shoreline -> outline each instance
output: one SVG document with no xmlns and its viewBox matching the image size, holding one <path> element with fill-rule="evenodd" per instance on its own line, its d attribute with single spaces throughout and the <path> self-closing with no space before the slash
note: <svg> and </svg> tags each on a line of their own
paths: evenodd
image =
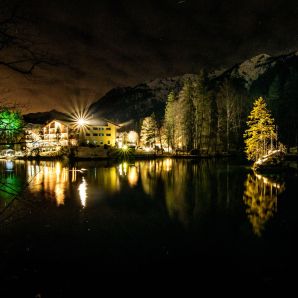
<svg viewBox="0 0 298 298">
<path fill-rule="evenodd" d="M 220 158 L 241 157 L 241 155 L 236 154 L 221 154 L 199 155 L 185 155 L 181 154 L 177 155 L 163 154 L 131 154 L 127 156 L 99 156 L 91 157 L 93 156 L 79 157 L 74 157 L 70 158 L 67 156 L 41 156 L 35 157 L 37 156 L 31 157 L 32 156 L 24 157 L 17 157 L 12 160 L 29 160 L 50 161 L 58 160 L 79 161 L 90 161 L 113 160 L 123 160 L 130 159 L 147 160 L 160 158 L 183 159 L 205 159 Z M 3 160 L 9 160 L 9 158 L 3 158 Z"/>
<path fill-rule="evenodd" d="M 241 158 L 244 160 L 246 159 L 244 155 L 239 153 L 234 154 L 214 154 L 206 155 L 208 154 L 202 155 L 188 155 L 180 154 L 176 155 L 166 154 L 131 154 L 127 156 L 96 156 L 74 157 L 70 158 L 64 155 L 60 156 L 31 156 L 23 157 L 19 156 L 11 159 L 9 158 L 0 158 L 0 160 L 22 160 L 27 161 L 25 160 L 32 161 L 32 160 L 39 161 L 67 161 L 71 162 L 88 161 L 102 161 L 137 160 L 148 160 L 169 158 L 172 159 L 191 159 L 195 160 L 206 159 L 211 159 L 234 158 Z M 285 155 L 285 161 L 298 161 L 298 155 L 289 154 L 291 155 Z"/>
</svg>

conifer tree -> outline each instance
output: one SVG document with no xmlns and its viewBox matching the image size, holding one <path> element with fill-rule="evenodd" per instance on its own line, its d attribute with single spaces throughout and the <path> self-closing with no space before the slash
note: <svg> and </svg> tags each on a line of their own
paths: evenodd
<svg viewBox="0 0 298 298">
<path fill-rule="evenodd" d="M 195 124 L 194 139 L 194 148 L 199 149 L 201 148 L 203 144 L 206 145 L 209 143 L 210 134 L 211 116 L 211 100 L 210 95 L 206 87 L 206 78 L 204 73 L 200 71 L 198 78 L 192 82 L 192 94 L 194 110 L 194 120 Z"/>
<path fill-rule="evenodd" d="M 187 150 L 193 149 L 194 140 L 195 120 L 192 89 L 192 83 L 188 78 L 185 82 L 183 87 L 178 96 L 180 120 L 179 125 L 181 129 L 180 133 L 180 137 L 182 142 L 182 146 Z"/>
<path fill-rule="evenodd" d="M 155 145 L 157 136 L 157 125 L 155 117 L 155 116 L 154 112 L 151 116 L 144 118 L 141 129 L 141 139 L 142 143 L 146 146 L 153 147 L 154 149 Z"/>
<path fill-rule="evenodd" d="M 241 125 L 241 118 L 243 111 L 243 106 L 241 103 L 241 96 L 239 92 L 235 88 L 232 83 L 226 80 L 220 87 L 217 96 L 218 122 L 219 133 L 223 143 L 225 144 L 225 149 L 228 153 L 231 149 L 231 145 L 235 145 L 236 141 L 238 138 Z"/>
<path fill-rule="evenodd" d="M 280 128 L 284 142 L 290 147 L 296 146 L 298 149 L 298 116 L 297 118 L 298 110 L 298 71 L 290 67 L 290 74 L 285 83 L 283 92 L 283 96 L 279 111 L 282 116 L 282 120 L 280 124 Z"/>
<path fill-rule="evenodd" d="M 165 111 L 164 124 L 166 137 L 167 139 L 168 147 L 170 146 L 173 150 L 175 149 L 175 145 L 176 125 L 176 107 L 175 96 L 174 92 L 170 92 L 168 96 Z"/>
<path fill-rule="evenodd" d="M 280 76 L 276 76 L 270 85 L 268 91 L 268 106 L 269 106 L 272 113 L 276 120 L 278 120 L 276 117 L 278 116 L 279 104 L 281 97 L 281 85 L 279 77 Z"/>
<path fill-rule="evenodd" d="M 248 128 L 245 132 L 244 137 L 246 146 L 245 151 L 249 160 L 257 161 L 261 157 L 267 154 L 269 149 L 273 150 L 273 145 L 276 141 L 277 137 L 275 129 L 274 120 L 271 115 L 267 107 L 265 100 L 261 97 L 255 101 L 247 122 Z"/>
</svg>

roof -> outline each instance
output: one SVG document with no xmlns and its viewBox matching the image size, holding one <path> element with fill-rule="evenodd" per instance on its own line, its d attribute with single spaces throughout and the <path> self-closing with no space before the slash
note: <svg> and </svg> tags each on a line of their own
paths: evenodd
<svg viewBox="0 0 298 298">
<path fill-rule="evenodd" d="M 54 119 L 44 124 L 44 126 L 48 125 L 53 122 L 58 122 L 66 126 L 71 126 L 72 124 L 72 122 L 68 121 L 64 121 L 56 119 Z"/>
<path fill-rule="evenodd" d="M 45 125 L 33 123 L 26 123 L 25 128 L 30 129 L 37 129 L 42 127 Z"/>
<path fill-rule="evenodd" d="M 86 122 L 88 123 L 88 124 L 92 126 L 97 126 L 95 125 L 102 126 L 107 126 L 108 124 L 109 123 L 114 125 L 118 127 L 119 127 L 121 126 L 111 121 L 104 118 L 92 118 Z"/>
<path fill-rule="evenodd" d="M 121 126 L 113 122 L 103 118 L 91 118 L 91 119 L 87 121 L 87 125 L 94 126 L 108 126 L 108 123 L 112 124 L 118 127 L 120 127 Z M 43 125 L 48 125 L 53 122 L 55 121 L 60 123 L 66 126 L 70 127 L 74 126 L 75 123 L 72 121 L 66 121 L 55 119 L 54 119 Z"/>
</svg>

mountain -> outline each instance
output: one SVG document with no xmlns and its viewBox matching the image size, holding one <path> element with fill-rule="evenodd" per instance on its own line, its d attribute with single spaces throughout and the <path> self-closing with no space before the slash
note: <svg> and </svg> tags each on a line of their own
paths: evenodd
<svg viewBox="0 0 298 298">
<path fill-rule="evenodd" d="M 154 113 L 159 120 L 163 117 L 166 100 L 170 91 L 179 92 L 183 85 L 184 80 L 188 78 L 193 79 L 198 75 L 192 74 L 186 74 L 179 76 L 152 80 L 137 85 L 133 87 L 127 87 L 115 88 L 106 93 L 103 97 L 94 102 L 90 107 L 91 113 L 95 116 L 106 118 L 119 123 L 130 123 L 129 128 L 138 127 L 141 119 Z M 280 84 L 285 85 L 298 71 L 298 52 L 293 52 L 286 55 L 282 55 L 273 57 L 266 54 L 261 54 L 235 65 L 228 69 L 221 70 L 212 72 L 208 74 L 211 89 L 215 90 L 219 84 L 225 80 L 230 80 L 237 81 L 247 92 L 250 97 L 261 96 L 267 96 L 273 82 L 277 77 L 280 78 Z M 66 115 L 55 110 L 44 113 L 27 114 L 24 119 L 34 123 L 38 121 L 50 120 L 54 118 L 61 119 L 60 117 L 65 118 Z"/>
<path fill-rule="evenodd" d="M 298 52 L 292 52 L 286 55 L 272 56 L 265 54 L 260 54 L 245 61 L 241 63 L 237 64 L 226 70 L 222 71 L 216 76 L 210 78 L 217 81 L 221 81 L 225 79 L 232 79 L 236 80 L 241 81 L 245 88 L 249 91 L 251 91 L 253 85 L 260 81 L 269 74 L 272 76 L 272 74 L 277 75 L 283 73 L 283 69 L 287 68 L 288 69 L 293 67 L 298 70 L 297 61 L 298 63 Z"/>
<path fill-rule="evenodd" d="M 133 87 L 117 88 L 113 89 L 91 105 L 91 111 L 97 115 L 106 117 L 120 123 L 131 120 L 138 121 L 154 112 L 157 117 L 162 117 L 164 112 L 165 104 L 168 95 L 170 91 L 178 92 L 181 88 L 186 78 L 195 78 L 196 74 L 184 74 L 186 75 L 148 81 Z M 214 89 L 224 80 L 233 80 L 238 82 L 241 86 L 247 90 L 248 94 L 254 96 L 260 94 L 265 96 L 272 81 L 278 74 L 287 76 L 286 71 L 292 68 L 298 70 L 298 52 L 294 52 L 289 54 L 274 57 L 266 54 L 261 54 L 235 65 L 228 69 L 210 72 L 208 76 Z"/>
<path fill-rule="evenodd" d="M 229 77 L 242 79 L 246 88 L 249 89 L 252 83 L 256 80 L 271 67 L 274 66 L 275 62 L 271 62 L 271 56 L 270 56 L 266 54 L 260 54 L 239 64 L 237 64 L 230 69 L 225 73 L 229 75 Z"/>
<path fill-rule="evenodd" d="M 154 80 L 145 82 L 134 87 L 115 88 L 110 91 L 100 99 L 91 105 L 90 108 L 92 114 L 100 117 L 104 117 L 119 123 L 123 123 L 132 120 L 139 120 L 153 113 L 154 112 L 159 119 L 163 116 L 165 104 L 169 92 L 173 91 L 177 92 L 182 88 L 184 80 L 188 78 L 195 78 L 197 75 L 186 74 L 185 75 Z"/>
<path fill-rule="evenodd" d="M 30 113 L 28 114 L 23 115 L 24 120 L 28 123 L 39 124 L 43 124 L 47 122 L 55 119 L 59 120 L 63 120 L 66 121 L 68 117 L 67 116 L 67 115 L 54 109 L 53 110 L 45 112 Z"/>
</svg>

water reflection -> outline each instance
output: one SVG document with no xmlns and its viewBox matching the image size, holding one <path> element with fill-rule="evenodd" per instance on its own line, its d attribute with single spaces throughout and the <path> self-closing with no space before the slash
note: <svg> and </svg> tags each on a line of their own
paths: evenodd
<svg viewBox="0 0 298 298">
<path fill-rule="evenodd" d="M 197 192 L 198 186 L 202 181 L 198 175 L 198 170 L 199 164 L 184 160 L 177 161 L 170 159 L 162 159 L 158 160 L 154 160 L 147 162 L 140 162 L 136 164 L 140 169 L 140 179 L 141 177 L 143 191 L 152 198 L 158 197 L 163 200 L 169 217 L 174 220 L 177 220 L 187 226 L 193 217 L 196 210 L 196 204 L 199 204 L 200 194 Z M 209 161 L 204 161 L 201 163 L 207 165 Z M 204 185 L 202 185 L 200 189 L 204 192 Z"/>
<path fill-rule="evenodd" d="M 13 171 L 14 165 L 14 164 L 12 160 L 7 160 L 6 163 L 5 167 L 6 165 L 6 171 Z"/>
<path fill-rule="evenodd" d="M 127 162 L 123 162 L 118 165 L 118 173 L 122 178 L 127 179 L 129 186 L 133 188 L 134 187 L 137 185 L 139 177 L 138 170 L 138 165 L 132 164 L 128 164 Z"/>
<path fill-rule="evenodd" d="M 284 183 L 260 175 L 248 174 L 243 167 L 230 165 L 226 160 L 202 160 L 198 161 L 165 159 L 147 161 L 137 161 L 133 163 L 124 162 L 117 164 L 100 162 L 96 163 L 92 162 L 80 163 L 75 167 L 69 167 L 61 162 L 37 162 L 33 161 L 23 162 L 15 161 L 8 166 L 14 170 L 7 172 L 7 163 L 0 163 L 2 190 L 0 186 L 0 197 L 8 198 L 9 188 L 3 193 L 3 186 L 21 190 L 23 184 L 28 182 L 28 190 L 37 197 L 48 200 L 53 200 L 57 206 L 72 204 L 86 208 L 91 208 L 94 204 L 117 197 L 124 202 L 131 197 L 136 197 L 140 202 L 145 201 L 164 213 L 171 221 L 176 221 L 187 227 L 200 223 L 204 217 L 213 227 L 217 224 L 221 227 L 223 223 L 235 220 L 229 215 L 234 212 L 240 212 L 243 202 L 246 209 L 247 217 L 241 214 L 243 221 L 249 219 L 252 225 L 255 234 L 261 235 L 265 224 L 276 212 L 278 195 L 285 189 Z M 80 169 L 87 168 L 86 172 Z"/>
<path fill-rule="evenodd" d="M 68 168 L 63 166 L 61 162 L 43 162 L 39 163 L 33 162 L 29 162 L 27 167 L 28 171 L 28 181 L 30 182 L 28 187 L 30 191 L 35 192 L 43 192 L 47 193 L 50 197 L 55 199 L 57 206 L 64 204 L 65 198 L 65 192 L 69 183 L 69 179 Z"/>
<path fill-rule="evenodd" d="M 79 192 L 80 199 L 82 207 L 86 207 L 87 193 L 87 183 L 84 177 L 82 177 L 82 181 L 78 188 Z"/>
<path fill-rule="evenodd" d="M 285 190 L 285 186 L 284 182 L 279 182 L 259 174 L 248 174 L 245 183 L 245 187 L 244 194 L 243 198 L 246 206 L 246 212 L 253 229 L 253 231 L 256 235 L 261 236 L 265 225 L 268 220 L 273 217 L 277 210 L 277 203 L 278 195 Z"/>
<path fill-rule="evenodd" d="M 88 181 L 91 188 L 91 182 L 93 187 L 92 187 L 94 191 L 104 191 L 105 194 L 111 195 L 116 193 L 120 191 L 120 180 L 119 167 L 115 166 L 108 166 L 106 167 L 102 165 L 91 169 L 93 168 L 89 168 L 88 173 Z"/>
<path fill-rule="evenodd" d="M 131 187 L 133 187 L 137 185 L 138 181 L 138 175 L 137 168 L 135 166 L 131 166 L 128 174 L 128 182 Z"/>
<path fill-rule="evenodd" d="M 8 202 L 14 198 L 21 192 L 23 185 L 22 179 L 10 173 L 6 174 L 8 175 L 0 175 L 0 208 L 2 204 L 6 205 L 7 201 Z"/>
</svg>

